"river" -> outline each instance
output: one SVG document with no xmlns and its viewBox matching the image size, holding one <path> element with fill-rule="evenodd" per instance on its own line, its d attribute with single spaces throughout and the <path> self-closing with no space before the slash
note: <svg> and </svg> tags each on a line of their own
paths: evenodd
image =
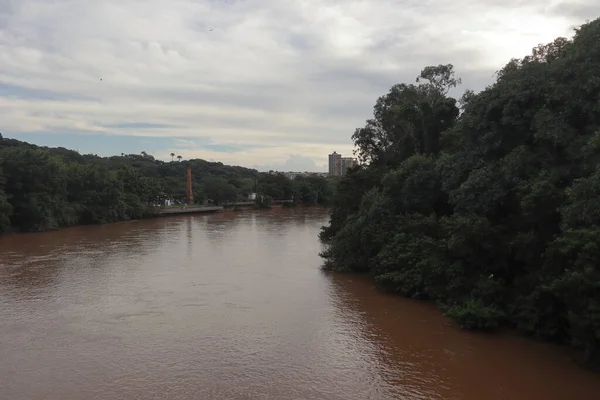
<svg viewBox="0 0 600 400">
<path fill-rule="evenodd" d="M 220 214 L 172 217 L 99 226 L 74 227 L 52 232 L 0 237 L 0 400 L 185 399 L 217 400 L 292 399 L 425 399 L 590 400 L 600 398 L 600 377 L 573 364 L 562 348 L 509 335 L 483 335 L 456 329 L 430 305 L 379 293 L 363 278 L 347 275 L 333 275 L 320 272 L 318 230 L 329 218 L 321 209 L 277 209 L 262 211 L 227 212 Z"/>
</svg>

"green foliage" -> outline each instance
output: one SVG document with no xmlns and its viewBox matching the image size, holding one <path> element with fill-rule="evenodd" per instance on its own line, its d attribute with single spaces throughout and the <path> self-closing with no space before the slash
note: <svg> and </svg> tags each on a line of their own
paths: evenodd
<svg viewBox="0 0 600 400">
<path fill-rule="evenodd" d="M 204 189 L 207 196 L 211 199 L 218 205 L 224 202 L 230 201 L 234 201 L 237 197 L 238 193 L 236 187 L 228 182 L 225 178 L 216 177 L 212 177 L 204 180 Z"/>
<path fill-rule="evenodd" d="M 300 177 L 295 180 L 288 179 L 282 174 L 259 173 L 255 170 L 200 160 L 162 162 L 145 153 L 116 156 L 104 158 L 93 155 L 82 155 L 69 149 L 40 147 L 13 139 L 0 137 L 0 234 L 13 231 L 38 231 L 76 224 L 99 224 L 148 217 L 156 214 L 156 207 L 168 199 L 181 203 L 187 202 L 186 173 L 188 167 L 192 169 L 194 202 L 199 203 L 210 200 L 217 204 L 239 201 L 247 201 L 249 194 L 256 193 L 265 200 L 263 206 L 269 208 L 269 200 L 294 200 L 296 204 L 317 205 L 328 205 L 333 197 L 334 181 L 317 176 Z"/>
<path fill-rule="evenodd" d="M 361 204 L 362 196 L 377 185 L 377 179 L 383 171 L 372 167 L 368 168 L 363 168 L 353 169 L 347 172 L 345 176 L 337 184 L 335 194 L 331 202 L 332 206 L 331 217 L 329 226 L 323 227 L 319 238 L 325 240 L 330 240 L 339 232 L 346 222 L 349 216 L 357 212 Z"/>
<path fill-rule="evenodd" d="M 9 202 L 5 190 L 6 179 L 3 172 L 2 168 L 0 166 L 0 234 L 6 232 L 10 230 L 10 216 L 12 213 L 12 206 Z M 1 135 L 0 138 L 1 141 Z"/>
<path fill-rule="evenodd" d="M 491 330 L 508 325 L 526 334 L 572 344 L 587 363 L 600 363 L 600 193 L 600 42 L 600 19 L 582 26 L 571 41 L 563 38 L 535 48 L 529 57 L 511 60 L 498 74 L 497 82 L 478 94 L 467 90 L 459 102 L 448 96 L 448 90 L 461 82 L 454 75 L 452 64 L 426 67 L 417 78 L 417 85 L 398 84 L 376 101 L 373 117 L 352 136 L 363 165 L 340 180 L 332 202 L 331 221 L 319 235 L 330 244 L 323 253 L 328 269 L 370 273 L 379 287 L 406 296 L 434 300 L 448 316 L 467 329 Z"/>
<path fill-rule="evenodd" d="M 485 305 L 481 299 L 472 299 L 452 307 L 445 313 L 449 317 L 457 321 L 460 326 L 466 329 L 474 329 L 486 331 L 491 331 L 496 329 L 500 324 L 504 317 L 504 313 L 492 305 Z"/>
</svg>

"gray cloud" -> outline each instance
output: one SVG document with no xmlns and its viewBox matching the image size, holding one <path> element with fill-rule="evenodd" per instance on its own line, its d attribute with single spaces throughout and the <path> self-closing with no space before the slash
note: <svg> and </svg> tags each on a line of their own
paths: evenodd
<svg viewBox="0 0 600 400">
<path fill-rule="evenodd" d="M 562 1 L 549 7 L 549 12 L 553 14 L 565 16 L 580 21 L 592 20 L 600 17 L 600 3 L 591 1 L 581 0 L 577 0 L 573 1 Z"/>
<path fill-rule="evenodd" d="M 267 165 L 255 165 L 252 167 L 262 171 L 269 171 L 269 170 L 285 172 L 326 172 L 326 165 L 317 165 L 312 158 L 296 154 L 292 154 L 282 163 Z"/>
<path fill-rule="evenodd" d="M 333 147 L 350 155 L 352 131 L 370 117 L 375 100 L 397 82 L 412 82 L 424 65 L 453 63 L 464 84 L 452 93 L 458 97 L 465 88 L 481 90 L 494 81 L 493 74 L 511 58 L 526 55 L 532 47 L 572 33 L 571 28 L 600 13 L 596 0 L 568 3 L 564 1 L 420 0 L 301 0 L 292 2 L 269 0 L 173 0 L 167 8 L 162 0 L 107 0 L 102 2 L 24 0 L 0 2 L 0 116 L 5 130 L 16 132 L 83 132 L 208 140 L 210 147 L 180 146 L 187 154 L 247 165 L 294 165 L 321 168 Z"/>
</svg>

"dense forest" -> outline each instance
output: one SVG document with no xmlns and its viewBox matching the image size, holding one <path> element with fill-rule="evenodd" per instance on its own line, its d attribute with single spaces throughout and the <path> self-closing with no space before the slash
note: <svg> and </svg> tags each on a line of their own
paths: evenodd
<svg viewBox="0 0 600 400">
<path fill-rule="evenodd" d="M 106 158 L 93 155 L 82 155 L 77 152 L 63 148 L 46 148 L 13 139 L 4 138 L 0 134 L 0 233 L 24 231 L 41 231 L 74 224 L 96 224 L 148 217 L 156 214 L 156 204 L 163 204 L 166 199 L 182 202 L 186 202 L 186 168 L 192 168 L 194 200 L 198 204 L 210 200 L 217 204 L 247 199 L 250 193 L 257 193 L 264 202 L 271 199 L 294 200 L 294 204 L 327 205 L 333 196 L 334 182 L 319 176 L 297 176 L 293 181 L 280 173 L 260 173 L 256 170 L 197 159 L 191 160 L 163 162 L 143 152 L 139 154 L 125 154 Z"/>
<path fill-rule="evenodd" d="M 321 231 L 321 238 L 329 244 L 323 254 L 328 269 L 371 274 L 378 287 L 409 297 L 434 301 L 446 314 L 465 328 L 487 330 L 508 327 L 529 335 L 572 345 L 588 365 L 600 364 L 600 18 L 577 29 L 573 39 L 560 38 L 534 49 L 531 55 L 511 61 L 497 73 L 495 83 L 478 93 L 467 90 L 459 100 L 447 94 L 461 83 L 450 64 L 424 68 L 414 84 L 397 84 L 375 102 L 373 118 L 351 136 L 363 165 L 348 173 L 340 183 L 334 197 L 330 223 Z"/>
</svg>

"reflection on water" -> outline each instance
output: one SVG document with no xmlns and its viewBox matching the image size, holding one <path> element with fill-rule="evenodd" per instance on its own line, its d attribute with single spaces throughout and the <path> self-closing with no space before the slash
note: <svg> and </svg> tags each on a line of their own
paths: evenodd
<svg viewBox="0 0 600 400">
<path fill-rule="evenodd" d="M 555 347 L 516 338 L 470 334 L 455 329 L 430 306 L 378 293 L 361 277 L 323 274 L 320 269 L 318 230 L 329 219 L 322 209 L 276 209 L 156 219 L 100 226 L 70 228 L 54 232 L 0 238 L 0 399 L 425 399 L 596 399 L 600 389 L 599 378 L 576 367 Z"/>
</svg>

